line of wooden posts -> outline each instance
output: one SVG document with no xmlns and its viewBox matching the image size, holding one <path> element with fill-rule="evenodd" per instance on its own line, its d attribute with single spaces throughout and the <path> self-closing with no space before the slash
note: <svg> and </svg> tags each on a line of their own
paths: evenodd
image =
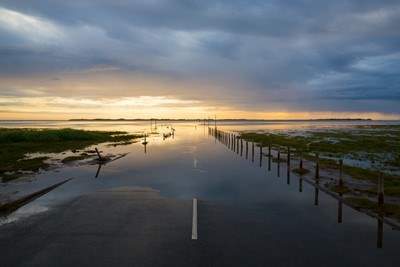
<svg viewBox="0 0 400 267">
<path fill-rule="evenodd" d="M 209 134 L 215 137 L 216 139 L 241 156 L 243 156 L 243 148 L 245 142 L 245 158 L 248 159 L 249 150 L 249 141 L 242 139 L 240 135 L 233 133 L 223 131 L 216 128 L 209 127 L 208 130 Z M 262 167 L 263 158 L 265 155 L 268 159 L 268 170 L 271 170 L 271 159 L 273 158 L 272 151 L 272 144 L 268 144 L 268 152 L 263 154 L 263 148 L 262 144 L 255 145 L 255 142 L 251 142 L 251 159 L 253 163 L 255 160 L 255 146 L 259 146 L 259 166 Z M 381 208 L 384 204 L 384 179 L 382 173 L 378 178 L 377 194 L 378 198 L 378 203 Z M 315 183 L 319 186 L 320 178 L 320 158 L 318 153 L 315 153 Z M 290 147 L 286 147 L 286 153 L 287 157 L 286 159 L 288 179 L 290 178 L 292 151 Z M 339 179 L 338 183 L 339 187 L 344 187 L 343 166 L 343 161 L 341 158 L 338 163 L 339 175 Z M 280 174 L 279 168 L 281 160 L 281 149 L 277 149 L 278 177 Z M 299 153 L 299 170 L 303 170 L 303 158 L 302 153 Z"/>
<path fill-rule="evenodd" d="M 245 158 L 248 159 L 249 149 L 249 141 L 245 140 L 239 135 L 219 130 L 220 129 L 208 127 L 208 134 L 212 136 L 217 140 L 222 143 L 242 157 L 243 155 L 243 144 L 245 141 Z M 384 215 L 383 211 L 384 199 L 384 184 L 383 175 L 380 175 L 378 179 L 377 193 L 378 199 L 379 211 L 378 216 L 372 213 L 367 213 L 370 215 L 377 218 L 378 225 L 377 234 L 377 248 L 383 248 L 383 225 Z M 338 196 L 327 190 L 323 190 L 319 184 L 320 180 L 320 158 L 318 152 L 315 155 L 315 177 L 314 175 L 315 182 L 309 182 L 314 185 L 315 193 L 314 205 L 319 205 L 319 188 L 339 200 L 338 201 L 338 215 L 337 222 L 342 224 L 342 208 L 344 200 L 341 192 Z M 251 161 L 255 162 L 255 146 L 259 146 L 259 166 L 262 167 L 263 156 L 268 157 L 268 171 L 271 171 L 271 159 L 273 158 L 272 151 L 272 144 L 268 144 L 268 153 L 263 153 L 263 148 L 262 144 L 255 145 L 255 142 L 251 142 Z M 287 147 L 287 157 L 286 161 L 287 167 L 287 183 L 290 184 L 290 175 L 291 167 L 292 151 L 290 147 Z M 339 179 L 338 184 L 341 189 L 344 185 L 343 168 L 343 161 L 341 158 L 338 163 L 339 173 Z M 280 176 L 281 149 L 278 149 L 276 153 L 277 155 L 277 175 Z M 302 153 L 298 153 L 299 159 L 299 171 L 304 170 L 303 163 L 303 157 Z M 303 178 L 300 173 L 299 186 L 299 192 L 302 192 L 303 188 L 302 182 Z M 385 222 L 393 226 L 398 227 L 387 221 Z"/>
</svg>

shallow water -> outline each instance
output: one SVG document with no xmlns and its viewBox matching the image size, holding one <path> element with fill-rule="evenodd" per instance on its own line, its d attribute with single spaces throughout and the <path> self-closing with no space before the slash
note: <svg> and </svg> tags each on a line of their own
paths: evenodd
<svg viewBox="0 0 400 267">
<path fill-rule="evenodd" d="M 273 232 L 283 241 L 289 241 L 293 238 L 303 240 L 305 248 L 315 249 L 322 240 L 325 250 L 347 253 L 363 253 L 363 258 L 373 257 L 387 263 L 399 262 L 397 249 L 400 243 L 400 232 L 366 215 L 341 204 L 338 200 L 313 187 L 292 173 L 288 179 L 286 165 L 282 163 L 279 167 L 273 162 L 269 172 L 267 166 L 267 160 L 265 157 L 260 168 L 259 147 L 255 147 L 255 159 L 252 163 L 251 145 L 246 159 L 245 145 L 242 156 L 208 134 L 208 126 L 196 123 L 158 123 L 157 130 L 160 134 L 150 136 L 146 148 L 140 142 L 125 146 L 109 147 L 101 144 L 100 149 L 107 153 L 119 154 L 128 153 L 125 157 L 102 166 L 77 163 L 41 173 L 32 177 L 8 183 L 0 188 L 2 194 L 19 193 L 38 190 L 68 178 L 72 180 L 51 192 L 25 206 L 2 220 L 2 224 L 18 220 L 23 220 L 36 213 L 45 212 L 81 195 L 99 190 L 125 186 L 134 186 L 147 187 L 159 190 L 161 195 L 172 198 L 187 199 L 197 198 L 206 202 L 238 208 L 238 212 L 251 210 L 255 208 L 265 210 L 253 216 L 266 221 L 265 227 Z M 53 127 L 58 128 L 69 127 L 96 130 L 122 130 L 130 132 L 151 132 L 149 122 L 4 122 L 0 127 Z M 356 122 L 285 122 L 255 123 L 226 123 L 218 126 L 221 130 L 230 131 L 253 130 L 281 130 L 335 127 L 345 127 L 356 124 L 370 124 L 379 122 Z M 171 124 L 176 129 L 175 136 L 163 140 L 161 133 L 169 132 Z"/>
</svg>

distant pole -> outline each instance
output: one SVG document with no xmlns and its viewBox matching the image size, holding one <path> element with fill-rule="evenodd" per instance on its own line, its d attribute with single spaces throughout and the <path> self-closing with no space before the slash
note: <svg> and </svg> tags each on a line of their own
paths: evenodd
<svg viewBox="0 0 400 267">
<path fill-rule="evenodd" d="M 254 140 L 252 143 L 252 162 L 254 162 Z"/>
<path fill-rule="evenodd" d="M 241 148 L 240 152 L 240 156 L 244 155 L 243 154 L 243 140 L 241 137 L 240 142 L 240 150 Z"/>
<path fill-rule="evenodd" d="M 280 177 L 280 148 L 278 148 L 277 161 L 277 176 Z"/>
<path fill-rule="evenodd" d="M 100 153 L 97 148 L 96 146 L 95 150 L 97 154 L 99 161 L 103 161 L 103 159 Z"/>
<path fill-rule="evenodd" d="M 319 180 L 320 176 L 319 175 L 319 155 L 320 154 L 316 153 L 316 159 L 315 174 L 315 179 L 318 180 Z"/>
<path fill-rule="evenodd" d="M 339 186 L 342 187 L 343 187 L 344 183 L 343 178 L 343 161 L 341 158 L 339 161 Z"/>
<path fill-rule="evenodd" d="M 300 156 L 299 169 L 302 170 L 303 170 L 303 156 L 302 152 L 300 152 Z"/>
<path fill-rule="evenodd" d="M 215 114 L 215 129 L 217 126 L 217 119 Z"/>
<path fill-rule="evenodd" d="M 378 185 L 378 203 L 380 207 L 383 207 L 384 203 L 384 178 L 382 173 L 379 174 Z"/>
<path fill-rule="evenodd" d="M 290 151 L 290 147 L 288 147 L 287 150 L 287 183 L 289 186 L 290 182 L 290 157 L 291 153 Z"/>
</svg>

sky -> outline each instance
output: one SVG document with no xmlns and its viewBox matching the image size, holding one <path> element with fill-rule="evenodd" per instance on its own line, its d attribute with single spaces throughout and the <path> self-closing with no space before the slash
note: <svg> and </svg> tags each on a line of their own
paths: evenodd
<svg viewBox="0 0 400 267">
<path fill-rule="evenodd" d="M 136 118 L 196 118 L 215 117 L 222 118 L 287 119 L 352 118 L 400 119 L 400 0 L 286 0 L 195 0 L 144 0 L 140 1 L 114 0 L 81 0 L 77 1 L 55 0 L 0 0 L 0 119 Z"/>
</svg>

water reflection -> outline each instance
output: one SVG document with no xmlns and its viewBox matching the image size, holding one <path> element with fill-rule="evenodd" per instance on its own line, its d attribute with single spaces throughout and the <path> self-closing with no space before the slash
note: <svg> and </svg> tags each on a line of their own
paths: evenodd
<svg viewBox="0 0 400 267">
<path fill-rule="evenodd" d="M 371 218 L 351 209 L 343 202 L 326 194 L 322 187 L 317 187 L 305 177 L 298 176 L 287 169 L 288 164 L 281 164 L 281 158 L 276 161 L 277 151 L 268 149 L 268 165 L 261 157 L 262 169 L 258 168 L 258 156 L 259 150 L 255 150 L 253 141 L 249 146 L 242 158 L 235 156 L 241 148 L 238 142 L 243 142 L 233 133 L 220 132 L 218 136 L 212 135 L 214 131 L 221 131 L 222 126 L 218 125 L 218 129 L 212 129 L 196 130 L 193 124 L 182 124 L 177 127 L 176 136 L 163 141 L 162 131 L 167 129 L 157 123 L 158 135 L 148 137 L 149 145 L 149 154 L 146 146 L 139 143 L 115 148 L 111 148 L 113 153 L 130 153 L 127 157 L 111 163 L 104 167 L 97 165 L 63 167 L 59 173 L 47 172 L 39 175 L 36 182 L 51 181 L 56 177 L 76 177 L 72 183 L 62 188 L 55 194 L 39 199 L 36 203 L 48 207 L 60 199 L 67 200 L 86 193 L 118 186 L 147 186 L 159 190 L 163 196 L 181 199 L 190 199 L 194 196 L 211 203 L 237 206 L 238 220 L 244 219 L 240 215 L 247 214 L 247 210 L 258 211 L 256 219 L 265 223 L 265 228 L 269 231 L 270 237 L 288 244 L 294 244 L 298 240 L 318 240 L 329 235 L 327 242 L 322 246 L 335 253 L 340 253 L 343 246 L 356 254 L 367 249 L 385 246 L 385 253 L 397 246 L 400 236 L 388 228 L 385 219 Z M 94 129 L 121 130 L 125 128 L 131 132 L 149 132 L 149 122 L 145 125 L 125 126 L 118 124 L 109 124 L 98 126 L 94 124 L 86 127 Z M 289 175 L 288 181 L 276 180 L 275 163 L 276 168 Z M 302 252 L 308 257 L 307 251 L 313 251 L 315 244 L 305 241 L 303 245 L 306 249 Z M 286 182 L 296 184 L 298 178 L 298 189 L 286 186 Z M 346 221 L 339 227 L 332 227 L 332 224 L 340 223 L 344 217 Z M 313 207 L 313 198 L 317 197 L 318 208 Z M 247 156 L 247 150 L 251 155 L 251 160 L 244 160 Z M 95 172 L 97 176 L 104 179 L 92 179 Z M 301 229 L 300 225 L 308 225 L 307 229 Z M 322 194 L 315 194 L 315 190 L 321 190 Z M 298 164 L 293 157 L 292 165 Z M 341 230 L 346 234 L 340 236 Z M 240 208 L 246 212 L 241 214 Z M 260 153 L 262 158 L 267 155 Z M 265 172 L 265 167 L 271 172 Z M 382 239 L 385 230 L 385 240 Z M 357 240 L 352 243 L 347 240 Z M 206 138 L 202 135 L 206 131 Z M 266 151 L 266 147 L 260 149 Z"/>
<path fill-rule="evenodd" d="M 377 218 L 377 235 L 376 233 L 377 241 L 377 248 L 383 248 L 383 240 L 384 222 L 383 211 L 384 200 L 383 187 L 383 180 L 379 180 L 378 187 L 378 195 L 380 212 Z M 311 186 L 313 186 L 314 192 L 314 205 L 319 206 L 320 177 L 319 172 L 319 165 L 318 154 L 316 154 L 317 161 L 315 167 L 315 178 L 314 182 L 308 181 Z M 342 225 L 343 221 L 343 195 L 341 192 L 337 198 L 337 223 Z M 287 165 L 286 169 L 287 173 L 287 184 L 290 185 L 291 180 L 291 153 L 290 148 L 288 148 L 287 157 Z M 276 164 L 277 168 L 277 176 L 280 177 L 280 173 L 281 153 L 279 148 L 277 154 Z M 271 146 L 269 146 L 268 153 L 268 171 L 272 170 L 271 169 L 271 161 L 273 157 L 271 151 Z M 298 190 L 300 193 L 303 192 L 303 183 L 304 179 L 302 175 L 298 176 L 299 185 Z M 263 149 L 261 145 L 259 145 L 260 151 L 260 168 L 262 165 L 263 155 Z M 303 160 L 300 152 L 299 163 L 300 169 L 304 168 L 303 167 Z M 254 143 L 252 143 L 252 162 L 254 162 Z M 247 158 L 248 148 L 248 144 L 246 140 L 246 160 Z M 236 136 L 234 140 L 239 140 Z M 242 139 L 240 142 L 242 145 Z M 229 147 L 228 143 L 227 145 L 228 149 Z M 327 194 L 328 197 L 331 194 Z M 238 144 L 239 142 L 234 142 Z M 236 152 L 238 152 L 238 148 Z M 242 149 L 241 154 L 242 156 Z"/>
</svg>

